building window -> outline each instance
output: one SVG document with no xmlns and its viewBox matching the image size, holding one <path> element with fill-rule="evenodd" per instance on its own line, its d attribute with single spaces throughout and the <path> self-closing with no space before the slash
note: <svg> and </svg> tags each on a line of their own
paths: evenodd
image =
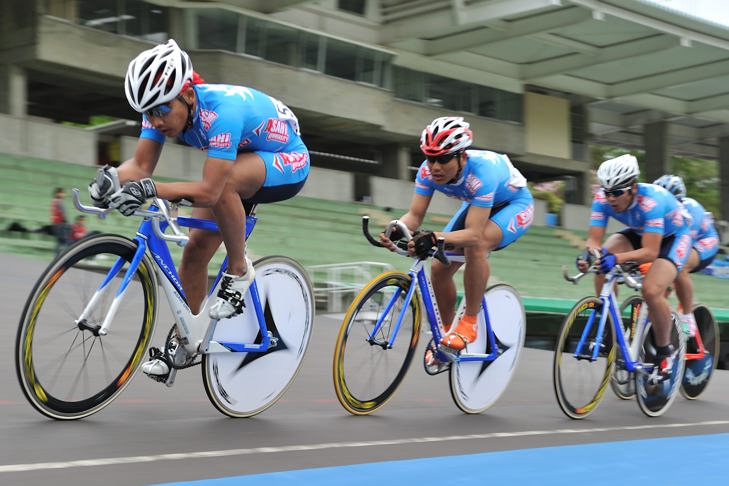
<svg viewBox="0 0 729 486">
<path fill-rule="evenodd" d="M 338 4 L 337 2 L 338 9 L 351 13 L 361 15 L 365 15 L 366 4 L 366 0 L 338 0 Z"/>
</svg>

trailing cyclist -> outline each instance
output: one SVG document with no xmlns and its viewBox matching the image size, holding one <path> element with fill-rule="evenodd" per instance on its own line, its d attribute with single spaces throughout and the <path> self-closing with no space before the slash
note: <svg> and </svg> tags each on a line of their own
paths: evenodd
<svg viewBox="0 0 729 486">
<path fill-rule="evenodd" d="M 602 188 L 595 193 L 585 252 L 577 257 L 576 263 L 580 271 L 586 271 L 592 259 L 592 250 L 600 250 L 599 265 L 602 274 L 608 273 L 615 265 L 631 261 L 639 263 L 653 262 L 643 281 L 642 294 L 648 305 L 649 316 L 653 324 L 656 342 L 656 364 L 660 369 L 660 378 L 667 378 L 678 351 L 670 343 L 671 310 L 666 295 L 666 290 L 676 278 L 684 266 L 691 249 L 690 223 L 684 219 L 684 212 L 676 199 L 664 188 L 650 184 L 637 182 L 640 172 L 636 158 L 627 154 L 603 162 L 596 173 Z M 612 235 L 602 244 L 608 221 L 611 216 L 628 227 Z M 594 280 L 598 295 L 605 278 L 601 274 Z"/>
<path fill-rule="evenodd" d="M 88 189 L 95 206 L 115 208 L 125 215 L 130 215 L 153 196 L 174 201 L 185 199 L 192 202 L 194 218 L 215 220 L 221 233 L 191 228 L 189 242 L 185 247 L 180 268 L 180 277 L 191 312 L 197 313 L 207 293 L 208 263 L 223 241 L 228 255 L 228 268 L 222 280 L 216 303 L 210 309 L 210 318 L 220 319 L 241 313 L 244 296 L 254 277 L 254 268 L 245 253 L 245 211 L 252 205 L 290 199 L 302 189 L 309 172 L 309 153 L 301 138 L 297 117 L 283 103 L 261 92 L 243 86 L 207 84 L 194 72 L 189 56 L 172 40 L 141 53 L 129 64 L 125 79 L 125 96 L 133 109 L 142 114 L 142 128 L 134 156 L 116 169 L 103 167 Z M 159 183 L 150 178 L 158 162 L 166 137 L 172 137 L 188 145 L 206 150 L 202 181 L 194 182 Z M 169 365 L 158 352 L 157 358 L 144 364 L 143 371 L 152 377 L 165 377 L 169 371 Z"/>
<path fill-rule="evenodd" d="M 663 187 L 673 194 L 687 212 L 690 218 L 690 232 L 693 243 L 692 248 L 683 269 L 679 274 L 675 282 L 676 295 L 681 305 L 681 318 L 685 333 L 690 337 L 694 337 L 696 333 L 696 322 L 692 311 L 693 307 L 693 285 L 689 274 L 697 272 L 705 268 L 712 263 L 719 249 L 719 237 L 714 225 L 713 215 L 709 212 L 696 200 L 686 196 L 686 189 L 682 178 L 674 175 L 665 174 L 652 183 Z"/>
<path fill-rule="evenodd" d="M 409 211 L 399 219 L 412 231 L 420 227 L 432 197 L 436 190 L 448 196 L 464 200 L 463 204 L 441 232 L 425 231 L 416 232 L 409 244 L 410 255 L 424 256 L 437 243 L 438 238 L 444 238 L 447 249 L 455 248 L 463 251 L 466 262 L 464 282 L 466 304 L 465 313 L 458 323 L 444 335 L 441 344 L 457 352 L 463 349 L 477 338 L 477 317 L 490 273 L 488 257 L 491 251 L 503 249 L 523 235 L 532 224 L 534 208 L 533 199 L 524 177 L 512 164 L 506 155 L 484 150 L 466 150 L 472 145 L 473 136 L 468 123 L 461 117 L 446 116 L 434 119 L 422 132 L 420 146 L 425 158 L 417 173 L 414 192 Z M 449 326 L 455 315 L 456 287 L 453 277 L 462 263 L 452 263 L 449 267 L 436 260 L 432 260 L 431 273 L 435 296 L 444 326 Z M 391 235 L 388 239 L 383 232 L 380 236 L 381 243 L 392 251 L 397 251 L 394 242 L 402 235 Z"/>
</svg>

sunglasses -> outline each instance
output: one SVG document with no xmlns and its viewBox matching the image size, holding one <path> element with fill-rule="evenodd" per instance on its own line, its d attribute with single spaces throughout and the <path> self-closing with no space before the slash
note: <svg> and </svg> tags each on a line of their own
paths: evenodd
<svg viewBox="0 0 729 486">
<path fill-rule="evenodd" d="M 611 189 L 613 190 L 602 189 L 605 196 L 606 197 L 614 197 L 616 198 L 621 196 L 627 192 L 631 190 L 631 187 L 623 187 L 625 188 Z"/>
<path fill-rule="evenodd" d="M 446 154 L 438 156 L 426 156 L 426 160 L 430 163 L 447 164 L 454 158 L 458 156 L 461 153 L 453 153 L 449 154 Z"/>
<path fill-rule="evenodd" d="M 171 102 L 167 102 L 153 107 L 143 113 L 149 118 L 154 117 L 158 118 L 163 117 L 168 114 L 171 110 Z"/>
</svg>

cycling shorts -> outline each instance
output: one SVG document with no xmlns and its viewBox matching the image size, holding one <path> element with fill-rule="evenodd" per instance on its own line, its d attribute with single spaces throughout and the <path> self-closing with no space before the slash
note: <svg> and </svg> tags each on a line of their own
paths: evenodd
<svg viewBox="0 0 729 486">
<path fill-rule="evenodd" d="M 691 249 L 691 237 L 687 231 L 664 237 L 660 247 L 658 258 L 662 258 L 672 262 L 679 272 L 682 270 L 690 254 Z M 618 232 L 627 238 L 634 249 L 642 248 L 642 236 L 631 228 L 627 228 Z"/>
<path fill-rule="evenodd" d="M 527 187 L 518 190 L 515 198 L 505 204 L 493 207 L 489 219 L 495 223 L 502 230 L 502 238 L 500 242 L 494 250 L 499 250 L 506 247 L 518 239 L 526 232 L 533 222 L 534 208 L 533 198 Z M 444 232 L 457 231 L 465 228 L 465 222 L 468 211 L 472 204 L 465 201 L 443 230 Z"/>
</svg>

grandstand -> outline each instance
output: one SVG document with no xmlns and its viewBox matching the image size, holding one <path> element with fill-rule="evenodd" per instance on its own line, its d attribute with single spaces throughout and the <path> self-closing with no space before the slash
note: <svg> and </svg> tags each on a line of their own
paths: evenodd
<svg viewBox="0 0 729 486">
<path fill-rule="evenodd" d="M 323 292 L 338 287 L 338 306 L 329 310 L 340 310 L 353 296 L 358 286 L 379 270 L 377 263 L 403 270 L 409 268 L 410 260 L 373 247 L 361 236 L 361 216 L 370 214 L 373 231 L 402 214 L 403 210 L 358 203 L 334 202 L 315 198 L 297 196 L 289 201 L 258 206 L 259 221 L 249 243 L 249 251 L 254 259 L 269 255 L 280 254 L 292 257 L 310 269 L 315 287 Z M 576 300 L 591 292 L 591 282 L 586 281 L 576 287 L 562 279 L 563 264 L 572 272 L 574 258 L 587 233 L 534 225 L 515 245 L 491 255 L 492 276 L 491 283 L 504 282 L 513 285 L 525 298 L 525 305 L 530 314 L 529 329 L 532 344 L 548 346 L 561 320 L 555 316 L 565 314 Z M 48 224 L 53 188 L 60 186 L 68 191 L 75 186 L 82 189 L 82 197 L 87 197 L 85 187 L 96 172 L 93 167 L 62 163 L 19 156 L 0 155 L 0 251 L 26 254 L 40 259 L 51 260 L 55 247 L 54 237 L 36 231 Z M 694 275 L 696 297 L 714 309 L 720 321 L 729 324 L 726 295 L 726 281 L 705 275 Z M 112 213 L 106 219 L 88 218 L 88 230 L 118 233 L 132 238 L 139 220 Z M 358 264 L 369 270 L 342 282 L 332 282 L 329 274 L 318 266 Z M 423 227 L 439 229 L 448 221 L 449 215 L 429 215 Z M 14 221 L 31 231 L 23 233 L 6 230 Z M 216 255 L 211 266 L 213 273 L 224 256 L 222 247 Z M 182 249 L 172 246 L 173 256 L 179 261 Z M 75 212 L 68 196 L 69 216 Z M 318 301 L 326 300 L 326 296 L 318 295 Z"/>
</svg>

